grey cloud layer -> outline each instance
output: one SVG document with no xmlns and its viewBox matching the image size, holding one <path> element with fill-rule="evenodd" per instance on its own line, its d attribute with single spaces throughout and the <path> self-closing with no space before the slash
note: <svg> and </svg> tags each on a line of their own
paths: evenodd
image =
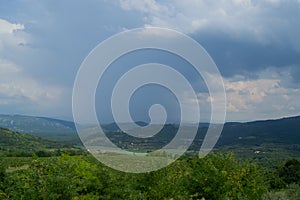
<svg viewBox="0 0 300 200">
<path fill-rule="evenodd" d="M 123 9 L 130 11 L 134 10 L 143 13 L 145 16 L 144 20 L 145 26 L 159 26 L 173 28 L 191 35 L 199 41 L 209 52 L 215 60 L 225 76 L 232 76 L 245 71 L 252 71 L 271 66 L 280 67 L 292 66 L 293 71 L 298 71 L 300 64 L 300 42 L 299 38 L 300 32 L 300 1 L 294 0 L 263 0 L 259 1 L 251 0 L 236 0 L 204 1 L 187 0 L 159 1 L 149 0 L 145 1 L 133 0 L 121 0 L 120 4 Z M 295 81 L 300 77 L 294 76 Z"/>
</svg>

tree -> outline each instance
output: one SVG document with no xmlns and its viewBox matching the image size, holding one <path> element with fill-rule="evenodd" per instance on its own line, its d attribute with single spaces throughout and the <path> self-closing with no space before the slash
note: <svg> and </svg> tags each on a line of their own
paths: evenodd
<svg viewBox="0 0 300 200">
<path fill-rule="evenodd" d="M 288 160 L 283 166 L 278 169 L 278 174 L 280 178 L 288 184 L 294 183 L 299 184 L 300 184 L 300 161 L 296 159 L 290 159 L 292 160 Z"/>
<path fill-rule="evenodd" d="M 210 155 L 202 159 L 195 159 L 192 163 L 192 170 L 190 174 L 189 190 L 192 197 L 199 199 L 203 198 L 208 199 L 238 199 L 242 198 L 249 199 L 259 199 L 264 192 L 267 191 L 267 187 L 264 183 L 262 171 L 259 170 L 256 165 L 252 164 L 248 162 L 238 160 L 230 153 L 220 154 L 222 153 L 211 153 Z"/>
</svg>

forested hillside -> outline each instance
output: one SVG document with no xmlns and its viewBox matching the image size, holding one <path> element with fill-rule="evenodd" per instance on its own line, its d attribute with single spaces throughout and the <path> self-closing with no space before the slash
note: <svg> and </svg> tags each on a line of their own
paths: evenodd
<svg viewBox="0 0 300 200">
<path fill-rule="evenodd" d="M 74 123 L 69 121 L 43 117 L 39 117 L 19 115 L 0 115 L 0 127 L 4 127 L 16 132 L 24 133 L 36 136 L 47 139 L 55 140 L 56 141 L 67 142 L 71 144 L 81 144 L 80 140 L 76 132 Z"/>
<path fill-rule="evenodd" d="M 7 129 L 3 128 L 0 127 L 0 156 L 32 156 L 33 153 L 35 153 L 46 156 L 46 155 L 50 155 L 56 151 L 66 149 L 70 149 L 74 148 L 71 145 L 54 141 L 48 140 L 43 139 L 38 137 L 26 134 L 19 133 L 17 132 L 13 132 Z"/>
</svg>

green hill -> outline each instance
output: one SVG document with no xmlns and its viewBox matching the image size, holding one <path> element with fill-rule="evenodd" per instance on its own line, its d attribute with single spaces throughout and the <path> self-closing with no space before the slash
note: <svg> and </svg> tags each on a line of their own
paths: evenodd
<svg viewBox="0 0 300 200">
<path fill-rule="evenodd" d="M 37 153 L 41 154 L 42 153 L 46 154 L 52 152 L 56 150 L 61 149 L 71 148 L 71 145 L 66 144 L 47 140 L 34 136 L 11 131 L 8 129 L 4 128 L 0 128 L 0 155 L 19 156 L 23 156 L 30 155 L 33 153 Z"/>
<path fill-rule="evenodd" d="M 288 145 L 295 144 L 300 145 L 300 116 L 292 117 L 273 120 L 268 120 L 258 121 L 243 123 L 226 123 L 223 130 L 222 135 L 219 141 L 220 145 L 244 144 L 259 145 L 265 143 L 290 144 Z"/>
<path fill-rule="evenodd" d="M 18 115 L 0 115 L 0 126 L 11 130 L 17 132 L 24 133 L 55 141 L 67 142 L 71 144 L 81 144 L 79 137 L 77 135 L 74 123 L 72 122 L 61 120 L 43 117 L 28 116 Z"/>
<path fill-rule="evenodd" d="M 217 149 L 221 149 L 227 151 L 234 151 L 238 155 L 247 158 L 252 158 L 256 160 L 260 160 L 261 163 L 266 163 L 270 160 L 283 160 L 287 158 L 300 158 L 300 116 L 295 117 L 291 117 L 273 120 L 268 120 L 258 121 L 243 123 L 226 123 L 223 130 L 222 134 L 216 146 Z"/>
</svg>

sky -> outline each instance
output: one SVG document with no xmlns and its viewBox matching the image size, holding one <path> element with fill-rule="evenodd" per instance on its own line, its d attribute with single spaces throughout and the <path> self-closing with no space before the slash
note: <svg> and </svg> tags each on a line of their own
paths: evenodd
<svg viewBox="0 0 300 200">
<path fill-rule="evenodd" d="M 201 44 L 210 55 L 216 64 L 222 76 L 225 86 L 227 98 L 227 114 L 226 121 L 250 121 L 260 119 L 278 118 L 299 115 L 300 109 L 300 0 L 220 0 L 216 1 L 200 0 L 92 0 L 80 1 L 66 0 L 62 1 L 44 0 L 0 0 L 0 113 L 46 116 L 72 120 L 72 90 L 77 72 L 82 62 L 92 49 L 102 41 L 115 34 L 125 30 L 142 27 L 157 27 L 170 28 L 186 34 Z M 139 116 L 139 111 L 146 113 L 144 105 L 156 102 L 157 94 L 166 94 L 165 89 L 143 88 L 151 98 L 137 97 L 132 101 L 137 108 L 132 111 L 136 113 L 136 120 L 144 120 L 143 116 Z M 174 108 L 179 106 L 175 102 L 167 100 L 173 95 L 166 95 L 164 100 L 175 107 L 165 108 L 172 113 Z M 175 64 L 173 59 L 166 56 L 161 61 L 165 63 Z M 128 63 L 135 63 L 134 58 L 128 58 Z M 147 55 L 140 55 L 143 59 L 147 62 Z M 157 52 L 150 52 L 150 56 L 157 55 Z M 198 95 L 208 97 L 200 91 Z"/>
</svg>

